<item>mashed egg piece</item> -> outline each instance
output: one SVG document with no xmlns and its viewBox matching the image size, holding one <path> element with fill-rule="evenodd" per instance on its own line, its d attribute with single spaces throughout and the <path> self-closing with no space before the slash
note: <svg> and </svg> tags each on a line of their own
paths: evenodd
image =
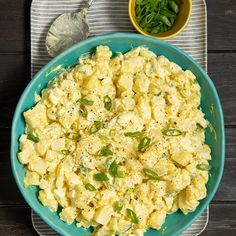
<svg viewBox="0 0 236 236">
<path fill-rule="evenodd" d="M 35 106 L 23 113 L 26 124 L 25 132 L 20 138 L 20 151 L 17 156 L 19 160 L 25 167 L 26 175 L 24 181 L 25 187 L 36 185 L 40 189 L 38 197 L 42 204 L 54 212 L 61 208 L 59 215 L 62 220 L 68 224 L 76 222 L 78 227 L 94 227 L 93 236 L 132 235 L 141 236 L 150 227 L 159 230 L 165 221 L 167 215 L 175 212 L 179 209 L 185 214 L 194 211 L 199 204 L 200 200 L 206 197 L 206 184 L 208 180 L 209 160 L 211 159 L 210 148 L 204 143 L 205 139 L 204 130 L 208 124 L 204 118 L 204 114 L 199 107 L 201 95 L 199 86 L 193 73 L 188 70 L 184 71 L 180 67 L 163 56 L 158 56 L 144 47 L 138 47 L 124 54 L 118 53 L 114 58 L 108 46 L 98 46 L 94 54 L 81 57 L 75 66 L 63 72 L 48 84 L 37 99 Z"/>
</svg>

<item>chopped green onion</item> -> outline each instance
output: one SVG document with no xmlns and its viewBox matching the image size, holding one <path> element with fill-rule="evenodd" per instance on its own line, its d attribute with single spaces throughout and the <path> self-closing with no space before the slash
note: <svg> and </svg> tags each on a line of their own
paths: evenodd
<svg viewBox="0 0 236 236">
<path fill-rule="evenodd" d="M 121 212 L 121 210 L 122 210 L 124 205 L 123 202 L 119 201 L 118 200 L 115 204 L 115 211 L 117 212 Z"/>
<path fill-rule="evenodd" d="M 90 191 L 96 191 L 96 189 L 92 184 L 88 183 L 86 185 L 85 183 L 85 188 Z"/>
<path fill-rule="evenodd" d="M 101 139 L 108 140 L 109 139 L 105 134 L 99 133 L 97 134 L 99 135 Z"/>
<path fill-rule="evenodd" d="M 144 137 L 140 142 L 138 146 L 138 150 L 142 152 L 144 152 L 146 150 L 150 143 L 151 142 L 151 138 L 147 137 Z"/>
<path fill-rule="evenodd" d="M 110 149 L 109 146 L 104 146 L 103 148 L 98 151 L 97 155 L 100 156 L 109 156 L 113 155 L 113 153 Z"/>
<path fill-rule="evenodd" d="M 169 1 L 170 8 L 177 14 L 179 12 L 179 8 L 175 1 L 173 0 L 171 1 Z"/>
<path fill-rule="evenodd" d="M 77 101 L 83 105 L 85 105 L 92 106 L 94 103 L 94 101 L 83 98 L 79 98 L 81 99 L 77 99 L 79 100 Z"/>
<path fill-rule="evenodd" d="M 71 152 L 70 151 L 65 149 L 66 150 L 61 150 L 61 153 L 66 156 L 67 155 Z"/>
<path fill-rule="evenodd" d="M 84 106 L 81 106 L 79 110 L 81 115 L 84 117 L 88 116 L 87 115 L 87 111 Z"/>
<path fill-rule="evenodd" d="M 177 129 L 165 129 L 167 130 L 163 130 L 162 133 L 163 135 L 168 136 L 179 136 L 183 134 L 183 132 Z"/>
<path fill-rule="evenodd" d="M 127 132 L 123 134 L 127 137 L 138 137 L 142 134 L 141 133 L 140 131 L 135 131 L 137 132 Z"/>
<path fill-rule="evenodd" d="M 126 210 L 127 215 L 130 219 L 132 223 L 137 224 L 139 223 L 139 221 L 135 213 L 135 212 L 128 208 Z"/>
<path fill-rule="evenodd" d="M 89 133 L 90 135 L 95 133 L 99 131 L 103 126 L 103 122 L 99 121 L 93 121 L 95 122 L 91 125 L 89 129 Z"/>
<path fill-rule="evenodd" d="M 105 181 L 109 180 L 109 179 L 106 173 L 102 172 L 100 173 L 94 174 L 94 179 L 97 181 Z"/>
<path fill-rule="evenodd" d="M 112 106 L 112 102 L 111 98 L 107 95 L 105 96 L 103 102 L 104 100 L 104 105 L 105 109 L 109 111 L 110 110 Z"/>
<path fill-rule="evenodd" d="M 203 171 L 207 171 L 211 169 L 211 166 L 207 164 L 199 164 L 195 166 L 197 167 L 196 168 L 199 170 Z"/>
<path fill-rule="evenodd" d="M 134 190 L 135 189 L 131 188 L 127 190 L 125 194 L 126 195 L 130 195 Z"/>
<path fill-rule="evenodd" d="M 177 17 L 177 15 L 179 11 L 179 7 L 176 2 L 175 0 L 136 0 L 135 9 L 135 13 L 136 19 L 141 28 L 145 31 L 154 35 L 162 32 L 166 32 L 168 30 L 172 27 Z"/>
<path fill-rule="evenodd" d="M 125 178 L 125 172 L 123 171 L 117 171 L 117 177 L 120 178 Z"/>
<path fill-rule="evenodd" d="M 66 138 L 76 141 L 79 141 L 81 139 L 81 135 L 78 131 L 77 133 L 66 133 L 65 137 L 66 135 Z"/>
<path fill-rule="evenodd" d="M 117 175 L 118 165 L 115 159 L 111 164 L 109 168 L 109 172 L 111 176 L 115 177 Z"/>
<path fill-rule="evenodd" d="M 144 168 L 143 170 L 145 175 L 150 179 L 157 180 L 161 180 L 161 179 L 156 172 L 148 168 Z"/>
<path fill-rule="evenodd" d="M 31 133 L 27 135 L 27 139 L 28 139 L 36 143 L 38 143 L 40 141 L 39 137 L 36 136 Z"/>
</svg>

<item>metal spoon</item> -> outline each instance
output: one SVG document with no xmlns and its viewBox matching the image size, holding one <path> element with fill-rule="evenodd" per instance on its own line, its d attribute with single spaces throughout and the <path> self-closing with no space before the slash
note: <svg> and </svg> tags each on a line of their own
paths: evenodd
<svg viewBox="0 0 236 236">
<path fill-rule="evenodd" d="M 88 0 L 85 2 L 85 6 L 80 12 L 65 13 L 59 16 L 52 24 L 48 32 L 46 39 L 46 48 L 50 56 L 54 57 L 66 49 L 74 44 L 87 38 L 89 34 L 89 28 L 87 20 L 87 12 L 88 8 L 92 5 L 93 0 Z"/>
</svg>

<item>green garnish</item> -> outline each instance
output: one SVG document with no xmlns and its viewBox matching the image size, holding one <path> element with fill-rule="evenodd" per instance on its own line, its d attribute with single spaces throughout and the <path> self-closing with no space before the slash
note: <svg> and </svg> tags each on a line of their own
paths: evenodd
<svg viewBox="0 0 236 236">
<path fill-rule="evenodd" d="M 79 141 L 81 138 L 82 137 L 80 133 L 78 132 L 76 133 L 66 133 L 65 137 L 66 135 L 66 138 L 70 139 L 74 141 Z"/>
<path fill-rule="evenodd" d="M 103 122 L 101 121 L 94 121 L 94 123 L 90 126 L 89 131 L 89 133 L 90 135 L 95 133 L 99 131 L 103 126 Z"/>
<path fill-rule="evenodd" d="M 144 137 L 140 142 L 138 146 L 138 150 L 142 152 L 144 152 L 146 150 L 150 143 L 151 142 L 151 138 L 147 137 Z"/>
<path fill-rule="evenodd" d="M 121 210 L 122 210 L 124 205 L 123 202 L 119 201 L 116 202 L 114 207 L 116 212 L 121 212 Z"/>
<path fill-rule="evenodd" d="M 179 136 L 183 134 L 183 132 L 177 129 L 165 129 L 167 130 L 163 130 L 162 133 L 163 135 L 168 136 Z"/>
<path fill-rule="evenodd" d="M 128 208 L 126 210 L 127 215 L 130 219 L 132 223 L 137 224 L 139 223 L 139 221 L 135 213 L 135 212 Z"/>
<path fill-rule="evenodd" d="M 135 189 L 131 188 L 127 190 L 125 194 L 126 195 L 130 195 L 134 190 Z"/>
<path fill-rule="evenodd" d="M 109 111 L 110 110 L 112 106 L 112 102 L 111 98 L 107 95 L 104 97 L 104 101 L 103 99 L 105 109 Z"/>
<path fill-rule="evenodd" d="M 179 12 L 179 8 L 175 0 L 136 0 L 136 8 L 135 6 L 136 19 L 141 28 L 145 31 L 154 35 L 163 32 L 165 32 L 172 28 L 173 25 L 176 19 Z"/>
<path fill-rule="evenodd" d="M 110 149 L 109 146 L 105 146 L 97 152 L 97 155 L 100 156 L 109 156 L 113 155 L 113 153 Z"/>
<path fill-rule="evenodd" d="M 125 172 L 123 171 L 117 171 L 117 177 L 120 178 L 125 178 Z"/>
<path fill-rule="evenodd" d="M 115 177 L 117 175 L 118 165 L 115 159 L 111 164 L 109 168 L 109 172 L 111 176 Z"/>
<path fill-rule="evenodd" d="M 65 149 L 66 150 L 61 150 L 61 153 L 66 156 L 67 155 L 71 152 L 70 151 Z"/>
<path fill-rule="evenodd" d="M 105 134 L 99 133 L 98 134 L 101 139 L 108 140 L 109 139 Z"/>
<path fill-rule="evenodd" d="M 87 111 L 84 106 L 81 106 L 79 110 L 81 115 L 84 117 L 88 116 L 87 115 Z"/>
<path fill-rule="evenodd" d="M 109 179 L 106 173 L 102 172 L 100 173 L 94 174 L 94 179 L 97 181 L 105 181 L 109 180 Z"/>
<path fill-rule="evenodd" d="M 144 168 L 143 170 L 145 175 L 150 179 L 157 180 L 161 180 L 161 179 L 156 172 L 152 170 L 149 168 Z"/>
<path fill-rule="evenodd" d="M 211 169 L 211 166 L 207 164 L 199 164 L 195 166 L 197 167 L 196 168 L 199 170 L 203 171 L 207 171 Z"/>
<path fill-rule="evenodd" d="M 127 132 L 123 134 L 127 137 L 138 137 L 142 134 L 141 133 L 140 131 L 135 131 L 137 132 Z"/>
<path fill-rule="evenodd" d="M 85 188 L 90 191 L 96 191 L 96 189 L 92 184 L 88 183 L 86 185 L 85 183 Z"/>
<path fill-rule="evenodd" d="M 39 137 L 36 136 L 31 133 L 27 135 L 27 139 L 28 139 L 36 143 L 38 143 L 40 141 Z"/>
<path fill-rule="evenodd" d="M 94 103 L 94 101 L 83 98 L 79 98 L 81 99 L 78 99 L 78 101 L 76 101 L 83 105 L 85 105 L 92 106 Z"/>
<path fill-rule="evenodd" d="M 124 178 L 125 176 L 125 172 L 123 171 L 119 171 L 118 169 L 118 165 L 115 159 L 110 165 L 109 168 L 109 172 L 112 177 Z"/>
</svg>

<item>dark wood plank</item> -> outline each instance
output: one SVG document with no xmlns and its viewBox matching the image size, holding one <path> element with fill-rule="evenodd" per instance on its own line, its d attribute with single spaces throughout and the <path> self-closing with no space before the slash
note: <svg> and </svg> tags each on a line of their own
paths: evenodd
<svg viewBox="0 0 236 236">
<path fill-rule="evenodd" d="M 17 186 L 13 176 L 10 164 L 10 160 L 9 162 L 1 163 L 0 166 L 0 181 L 2 188 L 0 196 L 0 205 L 3 204 L 18 204 L 16 205 L 22 204 L 26 204 Z M 8 191 L 4 191 L 3 189 L 4 188 Z"/>
<path fill-rule="evenodd" d="M 213 200 L 214 201 L 236 201 L 236 184 L 235 186 L 236 180 L 236 158 L 226 159 L 225 164 L 223 177 L 220 184 L 219 188 Z"/>
<path fill-rule="evenodd" d="M 209 222 L 205 230 L 201 235 L 202 236 L 235 236 L 236 230 L 236 213 L 235 215 L 236 209 L 236 204 L 211 204 L 210 207 L 210 213 Z"/>
<path fill-rule="evenodd" d="M 236 1 L 234 0 L 206 0 L 207 5 L 208 17 L 207 16 L 208 22 L 208 50 L 236 50 L 236 29 L 235 25 L 236 19 Z"/>
<path fill-rule="evenodd" d="M 25 51 L 29 52 L 30 48 L 29 46 L 30 44 L 30 26 L 29 28 L 30 20 L 30 6 L 31 0 L 17 0 L 19 1 L 11 0 L 6 1 L 4 0 L 0 0 L 0 52 L 5 52 L 14 51 L 25 52 Z M 207 4 L 208 12 L 208 50 L 236 50 L 236 31 L 235 23 L 236 19 L 236 13 L 234 9 L 236 8 L 236 2 L 233 0 L 221 1 L 223 0 L 206 0 Z"/>
<path fill-rule="evenodd" d="M 13 115 L 15 107 L 20 96 L 27 84 L 30 80 L 30 68 L 29 55 L 0 55 L 0 62 L 1 60 L 0 69 L 1 74 L 0 85 L 0 116 L 1 118 L 0 127 L 10 127 L 11 125 Z"/>
<path fill-rule="evenodd" d="M 0 55 L 0 59 L 1 63 L 0 68 L 1 75 L 0 86 L 0 113 L 2 117 L 2 121 L 0 124 L 0 128 L 5 127 L 10 127 L 13 113 L 18 99 L 26 85 L 30 80 L 30 61 L 29 55 Z M 231 53 L 227 54 L 223 53 L 215 53 L 213 54 L 209 54 L 208 58 L 209 60 L 209 64 L 208 68 L 209 74 L 215 84 L 217 89 L 220 96 L 223 107 L 225 118 L 225 125 L 236 125 L 236 81 L 234 77 L 236 73 L 236 64 L 232 62 L 236 61 L 236 53 Z"/>
<path fill-rule="evenodd" d="M 225 122 L 226 125 L 236 125 L 236 82 L 235 78 L 236 70 L 236 53 L 212 53 L 208 55 L 208 72 L 216 87 L 223 107 Z"/>
<path fill-rule="evenodd" d="M 18 52 L 26 51 L 30 51 L 30 8 L 31 0 L 10 0 L 6 1 L 4 0 L 0 0 L 0 51 L 5 52 L 12 51 L 10 52 L 20 51 Z"/>
<path fill-rule="evenodd" d="M 0 206 L 0 235 L 3 236 L 36 236 L 37 234 L 32 225 L 31 220 L 31 211 L 29 207 L 15 206 L 11 206 L 5 205 L 7 206 Z"/>
</svg>

